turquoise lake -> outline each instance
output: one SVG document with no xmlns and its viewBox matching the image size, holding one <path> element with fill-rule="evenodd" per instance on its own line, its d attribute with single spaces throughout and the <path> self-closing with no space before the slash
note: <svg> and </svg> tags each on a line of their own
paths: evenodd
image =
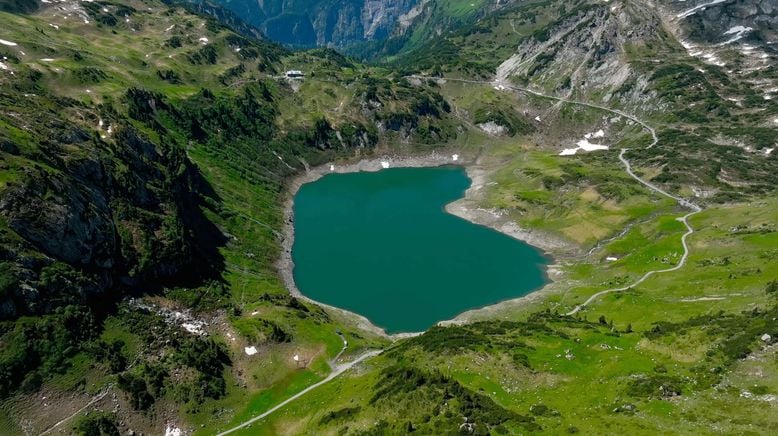
<svg viewBox="0 0 778 436">
<path fill-rule="evenodd" d="M 317 181 L 303 185 L 294 199 L 295 237 L 292 253 L 295 283 L 303 294 L 315 300 L 361 314 L 389 333 L 424 331 L 440 320 L 450 319 L 467 310 L 522 296 L 542 286 L 547 280 L 544 267 L 549 260 L 534 247 L 488 228 L 474 224 L 445 212 L 445 205 L 462 197 L 471 182 L 462 167 L 446 166 L 431 168 L 400 168 L 369 172 L 327 175 Z"/>
</svg>

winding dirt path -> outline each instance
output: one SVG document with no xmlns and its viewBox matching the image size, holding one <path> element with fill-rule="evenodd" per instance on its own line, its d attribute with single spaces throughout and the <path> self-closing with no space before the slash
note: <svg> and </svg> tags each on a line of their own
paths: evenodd
<svg viewBox="0 0 778 436">
<path fill-rule="evenodd" d="M 676 200 L 682 206 L 692 209 L 692 212 L 676 219 L 684 224 L 687 230 L 682 236 L 681 241 L 683 249 L 683 254 L 676 266 L 666 269 L 649 271 L 637 280 L 628 286 L 600 291 L 594 294 L 581 304 L 577 306 L 565 315 L 573 315 L 578 312 L 601 296 L 610 293 L 624 291 L 632 288 L 642 283 L 654 274 L 670 272 L 677 270 L 684 266 L 689 254 L 689 248 L 687 242 L 687 237 L 695 231 L 688 222 L 688 218 L 701 211 L 701 207 L 687 200 L 673 195 L 635 175 L 628 160 L 623 156 L 628 149 L 624 148 L 620 152 L 619 157 L 620 161 L 624 164 L 626 171 L 629 175 L 650 189 L 660 194 Z"/>
<path fill-rule="evenodd" d="M 50 433 L 63 424 L 78 415 L 85 410 L 97 402 L 101 400 L 110 393 L 113 386 L 113 384 L 109 385 L 99 393 L 95 396 L 84 406 L 65 418 L 59 421 L 40 433 L 39 436 L 42 436 Z"/>
<path fill-rule="evenodd" d="M 601 296 L 610 293 L 624 291 L 628 290 L 642 283 L 654 274 L 670 272 L 675 271 L 683 267 L 689 255 L 689 250 L 687 242 L 687 237 L 695 231 L 688 222 L 688 218 L 701 211 L 696 210 L 676 219 L 684 224 L 687 230 L 682 236 L 681 241 L 684 251 L 682 256 L 678 263 L 673 267 L 666 269 L 649 271 L 636 281 L 629 285 L 624 287 L 605 290 L 596 293 L 591 296 L 581 304 L 577 306 L 572 310 L 566 313 L 567 316 L 574 315 Z"/>
<path fill-rule="evenodd" d="M 637 280 L 628 286 L 600 291 L 594 294 L 565 314 L 569 316 L 577 313 L 603 295 L 610 293 L 628 290 L 644 282 L 653 275 L 676 271 L 684 266 L 689 255 L 689 250 L 687 239 L 695 231 L 688 221 L 690 217 L 702 211 L 701 207 L 690 201 L 670 193 L 636 175 L 625 155 L 629 149 L 622 148 L 618 156 L 628 175 L 649 189 L 661 195 L 672 199 L 685 208 L 693 210 L 677 220 L 683 223 L 687 230 L 682 236 L 681 241 L 683 249 L 683 255 L 677 264 L 673 267 L 660 270 L 652 270 L 647 272 Z M 645 148 L 650 149 L 658 143 L 659 139 L 654 128 L 635 116 L 622 111 L 591 103 L 549 95 L 530 89 L 516 86 L 507 82 L 506 78 L 499 77 L 492 81 L 484 81 L 450 78 L 444 80 L 493 86 L 498 89 L 504 89 L 523 92 L 551 100 L 588 107 L 608 112 L 624 117 L 638 124 L 650 133 L 653 141 Z M 430 77 L 414 75 L 416 79 L 428 80 Z"/>
<path fill-rule="evenodd" d="M 217 434 L 217 436 L 221 436 L 226 435 L 247 427 L 253 423 L 258 421 L 264 418 L 302 396 L 312 390 L 331 381 L 344 372 L 363 361 L 376 356 L 384 350 L 373 350 L 361 355 L 356 359 L 352 361 L 336 367 L 326 378 L 304 389 L 282 402 L 261 414 L 250 419 L 239 425 Z"/>
</svg>

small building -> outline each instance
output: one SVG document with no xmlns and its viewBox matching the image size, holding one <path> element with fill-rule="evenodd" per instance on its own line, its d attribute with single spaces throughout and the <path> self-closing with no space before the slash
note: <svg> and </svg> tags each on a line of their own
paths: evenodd
<svg viewBox="0 0 778 436">
<path fill-rule="evenodd" d="M 298 70 L 289 70 L 285 72 L 285 76 L 288 78 L 302 78 L 304 77 L 304 73 L 302 71 Z"/>
</svg>

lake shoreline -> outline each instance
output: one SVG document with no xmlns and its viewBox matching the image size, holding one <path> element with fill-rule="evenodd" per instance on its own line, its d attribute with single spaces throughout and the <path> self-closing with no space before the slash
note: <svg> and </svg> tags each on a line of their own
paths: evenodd
<svg viewBox="0 0 778 436">
<path fill-rule="evenodd" d="M 484 226 L 526 243 L 541 251 L 550 262 L 544 266 L 545 285 L 523 296 L 468 310 L 449 320 L 438 321 L 437 325 L 455 324 L 467 321 L 464 317 L 473 312 L 526 300 L 531 294 L 535 300 L 552 283 L 558 280 L 561 273 L 554 266 L 554 253 L 570 251 L 556 239 L 542 233 L 523 230 L 511 220 L 498 212 L 472 207 L 485 181 L 484 171 L 478 167 L 476 156 L 449 150 L 416 155 L 399 155 L 385 154 L 375 157 L 339 162 L 332 162 L 310 168 L 290 180 L 284 192 L 284 220 L 281 245 L 282 250 L 276 265 L 285 286 L 293 296 L 336 312 L 352 320 L 361 328 L 377 335 L 395 340 L 419 335 L 424 332 L 417 332 L 389 334 L 382 328 L 377 326 L 364 316 L 351 311 L 314 300 L 301 293 L 294 280 L 294 263 L 292 257 L 292 248 L 294 244 L 294 199 L 299 189 L 305 184 L 316 181 L 328 174 L 363 172 L 373 172 L 388 168 L 418 168 L 457 165 L 464 168 L 471 183 L 462 198 L 446 205 L 445 210 L 451 214 L 478 225 Z"/>
</svg>

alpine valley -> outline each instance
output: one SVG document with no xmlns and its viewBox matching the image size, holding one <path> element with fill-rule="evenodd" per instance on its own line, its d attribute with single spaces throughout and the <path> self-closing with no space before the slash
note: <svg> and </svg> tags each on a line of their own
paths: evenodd
<svg viewBox="0 0 778 436">
<path fill-rule="evenodd" d="M 777 434 L 778 417 L 778 3 L 766 0 L 0 0 L 0 434 L 152 435 L 275 434 Z"/>
</svg>

